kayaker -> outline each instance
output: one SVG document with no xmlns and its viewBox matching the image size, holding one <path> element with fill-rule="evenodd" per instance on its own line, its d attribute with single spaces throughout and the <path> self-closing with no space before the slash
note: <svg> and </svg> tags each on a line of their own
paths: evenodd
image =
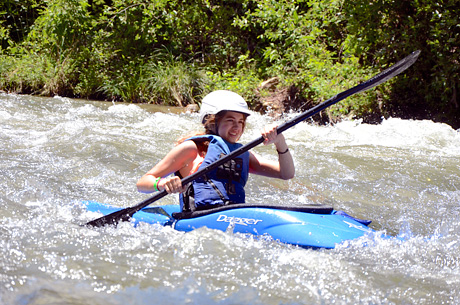
<svg viewBox="0 0 460 305">
<path fill-rule="evenodd" d="M 245 153 L 221 166 L 186 186 L 181 184 L 181 179 L 212 163 L 220 158 L 222 154 L 227 154 L 243 145 L 237 143 L 244 131 L 247 117 L 251 114 L 245 101 L 239 94 L 226 90 L 219 90 L 210 93 L 203 98 L 200 113 L 200 118 L 206 132 L 182 140 L 157 164 L 153 168 L 140 178 L 137 184 L 138 191 L 148 193 L 160 190 L 165 190 L 169 193 L 180 193 L 181 206 L 185 206 L 187 210 L 200 210 L 228 204 L 245 202 L 245 196 L 244 187 L 250 173 L 287 180 L 294 177 L 295 171 L 293 160 L 283 134 L 277 134 L 276 125 L 266 126 L 261 132 L 264 139 L 263 145 L 274 144 L 278 157 L 278 161 L 268 160 L 251 151 Z M 169 176 L 172 172 L 176 175 Z"/>
</svg>

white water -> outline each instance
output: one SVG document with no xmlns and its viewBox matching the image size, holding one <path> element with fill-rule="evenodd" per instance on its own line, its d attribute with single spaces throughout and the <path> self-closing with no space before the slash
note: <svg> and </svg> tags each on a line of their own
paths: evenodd
<svg viewBox="0 0 460 305">
<path fill-rule="evenodd" d="M 61 98 L 44 98 L 0 94 L 0 304 L 332 304 L 459 304 L 460 298 L 460 133 L 445 125 L 428 121 L 386 120 L 380 125 L 368 125 L 353 121 L 325 127 L 302 123 L 284 132 L 296 162 L 296 178 L 287 182 L 251 176 L 248 188 L 248 202 L 327 203 L 354 216 L 373 220 L 372 228 L 403 237 L 405 241 L 389 240 L 361 240 L 330 250 L 306 250 L 280 244 L 270 240 L 256 240 L 240 235 L 204 229 L 185 234 L 166 227 L 143 225 L 135 230 L 128 222 L 113 228 L 94 229 L 79 226 L 101 215 L 86 212 L 79 203 L 88 199 L 124 207 L 135 205 L 149 196 L 135 192 L 135 181 L 172 147 L 174 140 L 188 131 L 200 128 L 197 115 L 180 113 L 175 109 L 84 101 Z M 259 129 L 271 121 L 267 116 L 254 115 L 249 118 L 247 130 L 241 142 L 246 143 L 259 136 Z M 275 158 L 274 147 L 255 147 L 258 153 Z M 159 204 L 177 203 L 176 196 L 166 196 Z"/>
</svg>

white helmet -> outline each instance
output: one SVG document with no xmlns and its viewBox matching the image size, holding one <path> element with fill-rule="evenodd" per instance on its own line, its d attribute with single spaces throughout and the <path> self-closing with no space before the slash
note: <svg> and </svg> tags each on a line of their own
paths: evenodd
<svg viewBox="0 0 460 305">
<path fill-rule="evenodd" d="M 203 98 L 200 111 L 200 119 L 202 123 L 204 123 L 205 117 L 210 114 L 216 114 L 222 111 L 233 111 L 242 113 L 248 115 L 252 114 L 251 113 L 248 108 L 246 101 L 238 94 L 234 92 L 227 90 L 218 90 L 210 93 Z"/>
</svg>

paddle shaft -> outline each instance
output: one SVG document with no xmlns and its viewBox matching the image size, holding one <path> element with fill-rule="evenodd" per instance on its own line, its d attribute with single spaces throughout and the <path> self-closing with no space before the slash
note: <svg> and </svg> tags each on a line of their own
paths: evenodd
<svg viewBox="0 0 460 305">
<path fill-rule="evenodd" d="M 401 73 L 414 63 L 418 57 L 421 51 L 415 51 L 389 68 L 370 79 L 329 99 L 322 103 L 306 111 L 301 114 L 277 127 L 277 132 L 281 133 L 330 106 L 354 94 L 365 91 L 378 85 Z M 88 222 L 87 225 L 99 227 L 109 224 L 117 224 L 120 220 L 127 221 L 133 214 L 154 202 L 169 194 L 164 190 L 155 194 L 151 197 L 132 207 L 126 208 L 121 210 L 104 216 L 95 220 Z M 265 140 L 261 135 L 260 137 L 245 145 L 235 150 L 204 168 L 182 179 L 181 182 L 184 185 L 189 183 L 213 170 L 219 166 L 253 148 Z"/>
</svg>

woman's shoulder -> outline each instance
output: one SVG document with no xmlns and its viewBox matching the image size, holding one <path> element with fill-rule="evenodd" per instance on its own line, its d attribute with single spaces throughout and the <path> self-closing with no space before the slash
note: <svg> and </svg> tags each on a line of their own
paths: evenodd
<svg viewBox="0 0 460 305">
<path fill-rule="evenodd" d="M 197 149 L 197 144 L 193 141 L 192 141 L 187 140 L 179 144 L 175 147 L 176 149 L 183 152 L 188 151 L 198 150 Z"/>
<path fill-rule="evenodd" d="M 185 140 L 188 141 L 188 140 L 198 143 L 206 141 L 210 141 L 212 140 L 217 136 L 208 134 L 202 134 L 204 135 L 199 135 L 193 136 Z"/>
</svg>

